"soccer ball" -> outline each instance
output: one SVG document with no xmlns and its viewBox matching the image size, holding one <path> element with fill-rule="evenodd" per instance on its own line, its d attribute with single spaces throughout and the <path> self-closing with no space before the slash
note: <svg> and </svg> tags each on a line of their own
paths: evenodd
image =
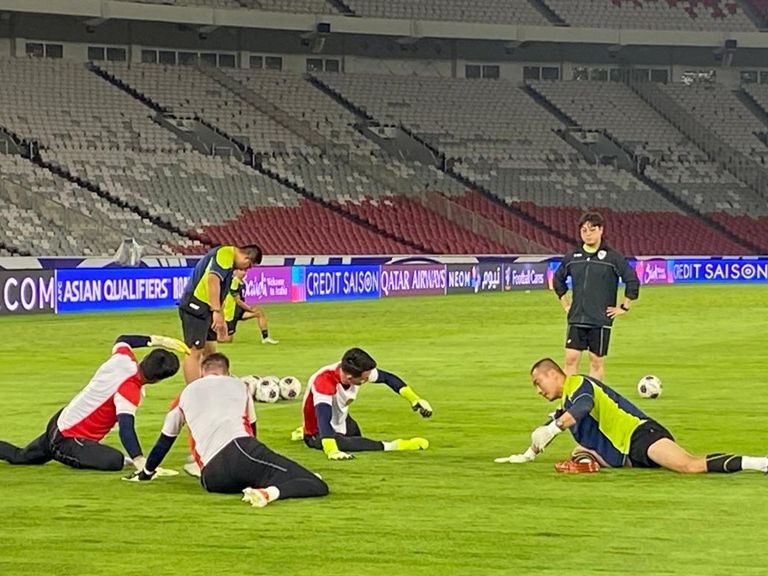
<svg viewBox="0 0 768 576">
<path fill-rule="evenodd" d="M 274 376 L 266 376 L 259 379 L 256 386 L 256 391 L 255 398 L 257 402 L 272 403 L 277 402 L 280 397 L 279 379 Z"/>
<path fill-rule="evenodd" d="M 662 392 L 662 383 L 660 379 L 653 375 L 647 375 L 642 377 L 638 383 L 637 388 L 639 395 L 644 398 L 656 398 L 660 396 Z"/>
<path fill-rule="evenodd" d="M 296 378 L 292 376 L 286 376 L 280 380 L 279 384 L 280 392 L 280 397 L 285 400 L 291 400 L 297 398 L 301 392 L 302 386 L 301 382 Z"/>
<path fill-rule="evenodd" d="M 252 399 L 256 400 L 256 396 L 258 384 L 260 377 L 256 375 L 250 375 L 242 378 L 242 381 L 247 385 L 248 392 Z"/>
</svg>

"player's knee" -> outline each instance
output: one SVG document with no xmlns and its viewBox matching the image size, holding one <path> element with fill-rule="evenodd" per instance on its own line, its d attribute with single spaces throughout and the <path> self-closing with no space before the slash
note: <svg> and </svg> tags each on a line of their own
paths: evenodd
<svg viewBox="0 0 768 576">
<path fill-rule="evenodd" d="M 105 471 L 119 471 L 123 469 L 125 462 L 124 457 L 122 453 L 117 452 L 116 454 L 111 454 L 105 461 Z"/>
<path fill-rule="evenodd" d="M 314 475 L 313 486 L 313 491 L 314 495 L 320 497 L 329 495 L 329 488 L 326 482 L 320 478 Z"/>
</svg>

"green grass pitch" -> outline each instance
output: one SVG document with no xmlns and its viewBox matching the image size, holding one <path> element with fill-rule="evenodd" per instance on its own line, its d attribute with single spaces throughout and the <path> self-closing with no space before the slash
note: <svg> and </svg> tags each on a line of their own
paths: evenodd
<svg viewBox="0 0 768 576">
<path fill-rule="evenodd" d="M 595 475 L 557 475 L 552 463 L 567 456 L 573 441 L 563 434 L 537 462 L 519 466 L 493 464 L 493 458 L 525 449 L 529 433 L 553 407 L 535 394 L 526 374 L 531 363 L 543 355 L 562 359 L 564 317 L 551 292 L 399 299 L 363 302 L 269 306 L 272 331 L 280 346 L 262 346 L 255 323 L 241 325 L 236 343 L 220 348 L 231 356 L 234 374 L 296 375 L 305 383 L 314 369 L 338 359 L 346 348 L 358 345 L 370 351 L 383 367 L 399 374 L 436 408 L 432 420 L 421 420 L 402 399 L 382 386 L 365 385 L 351 411 L 368 436 L 385 439 L 421 435 L 432 441 L 424 453 L 367 453 L 350 462 L 332 462 L 288 438 L 299 421 L 300 402 L 258 406 L 261 440 L 324 476 L 333 493 L 326 499 L 283 501 L 259 510 L 241 503 L 237 497 L 207 494 L 186 475 L 142 485 L 120 482 L 120 474 L 75 471 L 53 462 L 41 467 L 13 467 L 0 462 L 0 573 L 4 575 L 323 575 L 648 575 L 767 574 L 766 522 L 768 479 L 759 473 L 686 477 L 663 471 L 605 470 Z M 669 427 L 683 445 L 696 454 L 722 450 L 763 456 L 768 450 L 764 399 L 768 329 L 764 286 L 648 287 L 630 314 L 617 320 L 605 380 Z M 1 319 L 0 438 L 21 444 L 40 434 L 49 417 L 85 384 L 119 333 L 180 334 L 175 309 L 157 312 Z M 178 377 L 150 388 L 138 415 L 138 433 L 147 452 L 157 436 L 167 404 L 183 385 Z M 647 372 L 661 376 L 665 386 L 661 399 L 641 401 L 634 390 L 637 380 Z M 179 441 L 164 465 L 181 468 L 187 443 Z M 107 441 L 118 446 L 114 432 Z"/>
</svg>

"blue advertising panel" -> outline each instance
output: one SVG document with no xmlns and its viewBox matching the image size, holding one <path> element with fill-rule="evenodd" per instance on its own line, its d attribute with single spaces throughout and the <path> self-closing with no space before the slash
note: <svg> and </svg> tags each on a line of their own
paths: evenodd
<svg viewBox="0 0 768 576">
<path fill-rule="evenodd" d="M 671 262 L 672 277 L 671 281 L 675 283 L 768 283 L 768 259 L 679 259 L 675 258 Z"/>
<path fill-rule="evenodd" d="M 57 312 L 62 313 L 168 307 L 173 307 L 181 297 L 193 268 L 146 268 L 64 269 L 56 271 Z"/>
<path fill-rule="evenodd" d="M 306 301 L 369 299 L 379 298 L 381 294 L 381 266 L 306 266 L 304 270 L 304 295 Z"/>
</svg>

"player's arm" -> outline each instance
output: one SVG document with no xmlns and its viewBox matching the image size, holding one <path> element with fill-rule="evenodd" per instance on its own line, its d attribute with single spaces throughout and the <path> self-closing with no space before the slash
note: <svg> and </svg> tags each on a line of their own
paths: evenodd
<svg viewBox="0 0 768 576">
<path fill-rule="evenodd" d="M 635 270 L 621 254 L 618 254 L 618 271 L 621 278 L 625 284 L 624 296 L 624 300 L 621 306 L 626 312 L 631 305 L 631 302 L 639 298 L 640 282 Z"/>
<path fill-rule="evenodd" d="M 247 304 L 240 296 L 240 292 L 231 292 L 237 306 L 243 309 L 248 312 L 255 313 L 255 308 Z"/>
<path fill-rule="evenodd" d="M 341 451 L 338 447 L 335 437 L 335 432 L 332 426 L 332 406 L 333 396 L 336 391 L 336 384 L 330 376 L 320 375 L 312 385 L 313 399 L 316 418 L 318 426 L 318 433 L 321 440 L 323 450 L 329 460 L 346 460 L 355 458 L 352 454 Z"/>
<path fill-rule="evenodd" d="M 255 439 L 257 436 L 257 417 L 254 403 L 253 399 L 250 394 L 248 394 L 247 407 L 247 411 L 249 423 L 254 437 Z"/>
<path fill-rule="evenodd" d="M 571 258 L 571 254 L 567 253 L 553 275 L 553 289 L 561 303 L 567 312 L 570 307 L 570 300 L 567 296 L 568 290 L 567 282 L 568 268 Z"/>
<path fill-rule="evenodd" d="M 533 446 L 529 446 L 523 453 L 513 454 L 507 457 L 501 457 L 493 460 L 497 463 L 523 463 L 533 461 L 539 452 L 534 450 Z M 561 409 L 559 409 L 549 414 L 545 425 L 550 424 L 555 419 L 561 416 L 565 412 Z"/>
<path fill-rule="evenodd" d="M 126 452 L 131 459 L 135 467 L 139 469 L 143 467 L 145 462 L 143 455 L 142 449 L 135 430 L 135 415 L 140 399 L 140 388 L 136 385 L 129 385 L 123 384 L 114 396 L 113 401 L 115 405 L 118 425 L 119 429 L 119 438 Z"/>
<path fill-rule="evenodd" d="M 181 341 L 170 337 L 155 335 L 121 335 L 116 339 L 113 351 L 118 352 L 120 347 L 127 346 L 132 349 L 136 348 L 151 347 L 159 347 L 185 354 L 189 354 L 191 350 Z"/>
<path fill-rule="evenodd" d="M 141 481 L 151 480 L 155 476 L 160 465 L 170 450 L 179 434 L 185 422 L 183 413 L 178 404 L 178 398 L 172 406 L 171 410 L 166 415 L 161 433 L 142 467 L 135 473 L 128 478 L 132 480 Z"/>
<path fill-rule="evenodd" d="M 593 385 L 587 379 L 583 379 L 581 384 L 570 396 L 572 404 L 568 409 L 555 416 L 549 424 L 536 428 L 531 435 L 531 448 L 537 453 L 542 452 L 553 439 L 563 431 L 569 429 L 591 412 L 595 404 Z"/>
<path fill-rule="evenodd" d="M 422 417 L 431 417 L 433 412 L 431 405 L 421 397 L 397 375 L 383 370 L 375 369 L 371 373 L 368 381 L 379 383 L 383 383 L 404 398 L 409 401 L 414 411 L 418 411 Z"/>
</svg>

